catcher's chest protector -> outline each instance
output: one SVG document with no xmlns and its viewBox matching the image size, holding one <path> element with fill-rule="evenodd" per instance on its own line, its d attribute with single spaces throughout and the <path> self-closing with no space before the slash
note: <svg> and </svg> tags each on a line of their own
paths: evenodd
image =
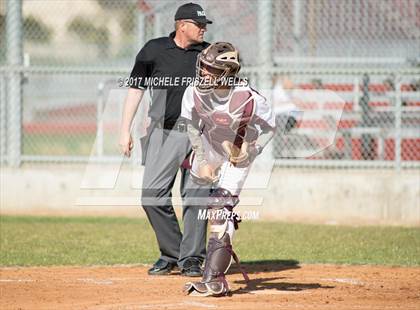
<svg viewBox="0 0 420 310">
<path fill-rule="evenodd" d="M 223 101 L 215 96 L 214 93 L 202 95 L 194 91 L 194 105 L 192 112 L 193 123 L 200 124 L 200 128 L 209 142 L 219 154 L 224 154 L 223 148 L 221 147 L 221 143 L 226 140 L 233 143 L 238 141 L 237 136 L 239 135 L 245 141 L 252 142 L 258 138 L 258 131 L 253 122 L 253 118 L 255 111 L 255 102 L 250 90 L 239 90 L 232 93 L 227 100 Z"/>
</svg>

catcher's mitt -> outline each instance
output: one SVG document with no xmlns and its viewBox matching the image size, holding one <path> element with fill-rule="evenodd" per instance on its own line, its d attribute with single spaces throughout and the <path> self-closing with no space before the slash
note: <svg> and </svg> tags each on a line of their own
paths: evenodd
<svg viewBox="0 0 420 310">
<path fill-rule="evenodd" d="M 248 151 L 248 143 L 244 141 L 241 146 L 241 148 L 240 148 L 232 143 L 232 142 L 226 140 L 222 142 L 222 146 L 228 157 L 230 162 L 235 166 L 239 164 L 243 164 L 247 162 L 249 156 Z"/>
</svg>

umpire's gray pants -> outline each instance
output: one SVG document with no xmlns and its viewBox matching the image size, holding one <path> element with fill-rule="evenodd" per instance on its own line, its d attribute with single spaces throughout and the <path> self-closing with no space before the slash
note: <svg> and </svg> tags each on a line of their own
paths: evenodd
<svg viewBox="0 0 420 310">
<path fill-rule="evenodd" d="M 162 259 L 169 262 L 177 263 L 180 269 L 187 258 L 197 258 L 203 261 L 206 254 L 206 234 L 207 220 L 198 219 L 199 209 L 206 209 L 206 201 L 209 195 L 209 188 L 199 186 L 193 182 L 189 176 L 189 170 L 179 167 L 192 147 L 191 146 L 187 134 L 173 130 L 157 129 L 152 130 L 146 156 L 142 190 L 142 205 L 155 232 Z M 178 170 L 182 173 L 180 193 L 183 201 L 183 213 L 184 230 L 182 235 L 172 204 L 172 190 Z"/>
</svg>

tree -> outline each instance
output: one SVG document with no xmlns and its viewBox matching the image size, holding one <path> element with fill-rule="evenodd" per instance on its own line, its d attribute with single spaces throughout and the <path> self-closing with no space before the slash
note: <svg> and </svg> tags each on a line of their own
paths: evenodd
<svg viewBox="0 0 420 310">
<path fill-rule="evenodd" d="M 34 43 L 39 43 L 43 44 L 48 43 L 51 39 L 53 33 L 52 29 L 40 20 L 34 16 L 30 15 L 24 19 L 23 26 L 24 39 L 30 41 Z"/>
<path fill-rule="evenodd" d="M 106 56 L 108 52 L 109 42 L 109 31 L 106 26 L 102 25 L 97 27 L 87 18 L 82 16 L 76 16 L 69 24 L 67 28 L 68 32 L 75 34 L 80 40 L 86 43 L 95 45 L 98 47 L 100 54 Z"/>
</svg>

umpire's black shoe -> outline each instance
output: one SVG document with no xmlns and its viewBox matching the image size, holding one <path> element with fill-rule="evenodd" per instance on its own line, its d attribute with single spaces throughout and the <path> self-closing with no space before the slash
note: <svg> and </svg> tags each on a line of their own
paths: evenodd
<svg viewBox="0 0 420 310">
<path fill-rule="evenodd" d="M 203 274 L 203 272 L 201 268 L 202 263 L 199 259 L 193 258 L 188 258 L 184 263 L 181 272 L 182 275 L 190 277 L 201 277 Z"/>
<path fill-rule="evenodd" d="M 165 275 L 169 274 L 176 265 L 176 263 L 171 263 L 166 261 L 162 259 L 159 259 L 153 266 L 153 267 L 148 270 L 148 274 L 151 275 Z"/>
</svg>

